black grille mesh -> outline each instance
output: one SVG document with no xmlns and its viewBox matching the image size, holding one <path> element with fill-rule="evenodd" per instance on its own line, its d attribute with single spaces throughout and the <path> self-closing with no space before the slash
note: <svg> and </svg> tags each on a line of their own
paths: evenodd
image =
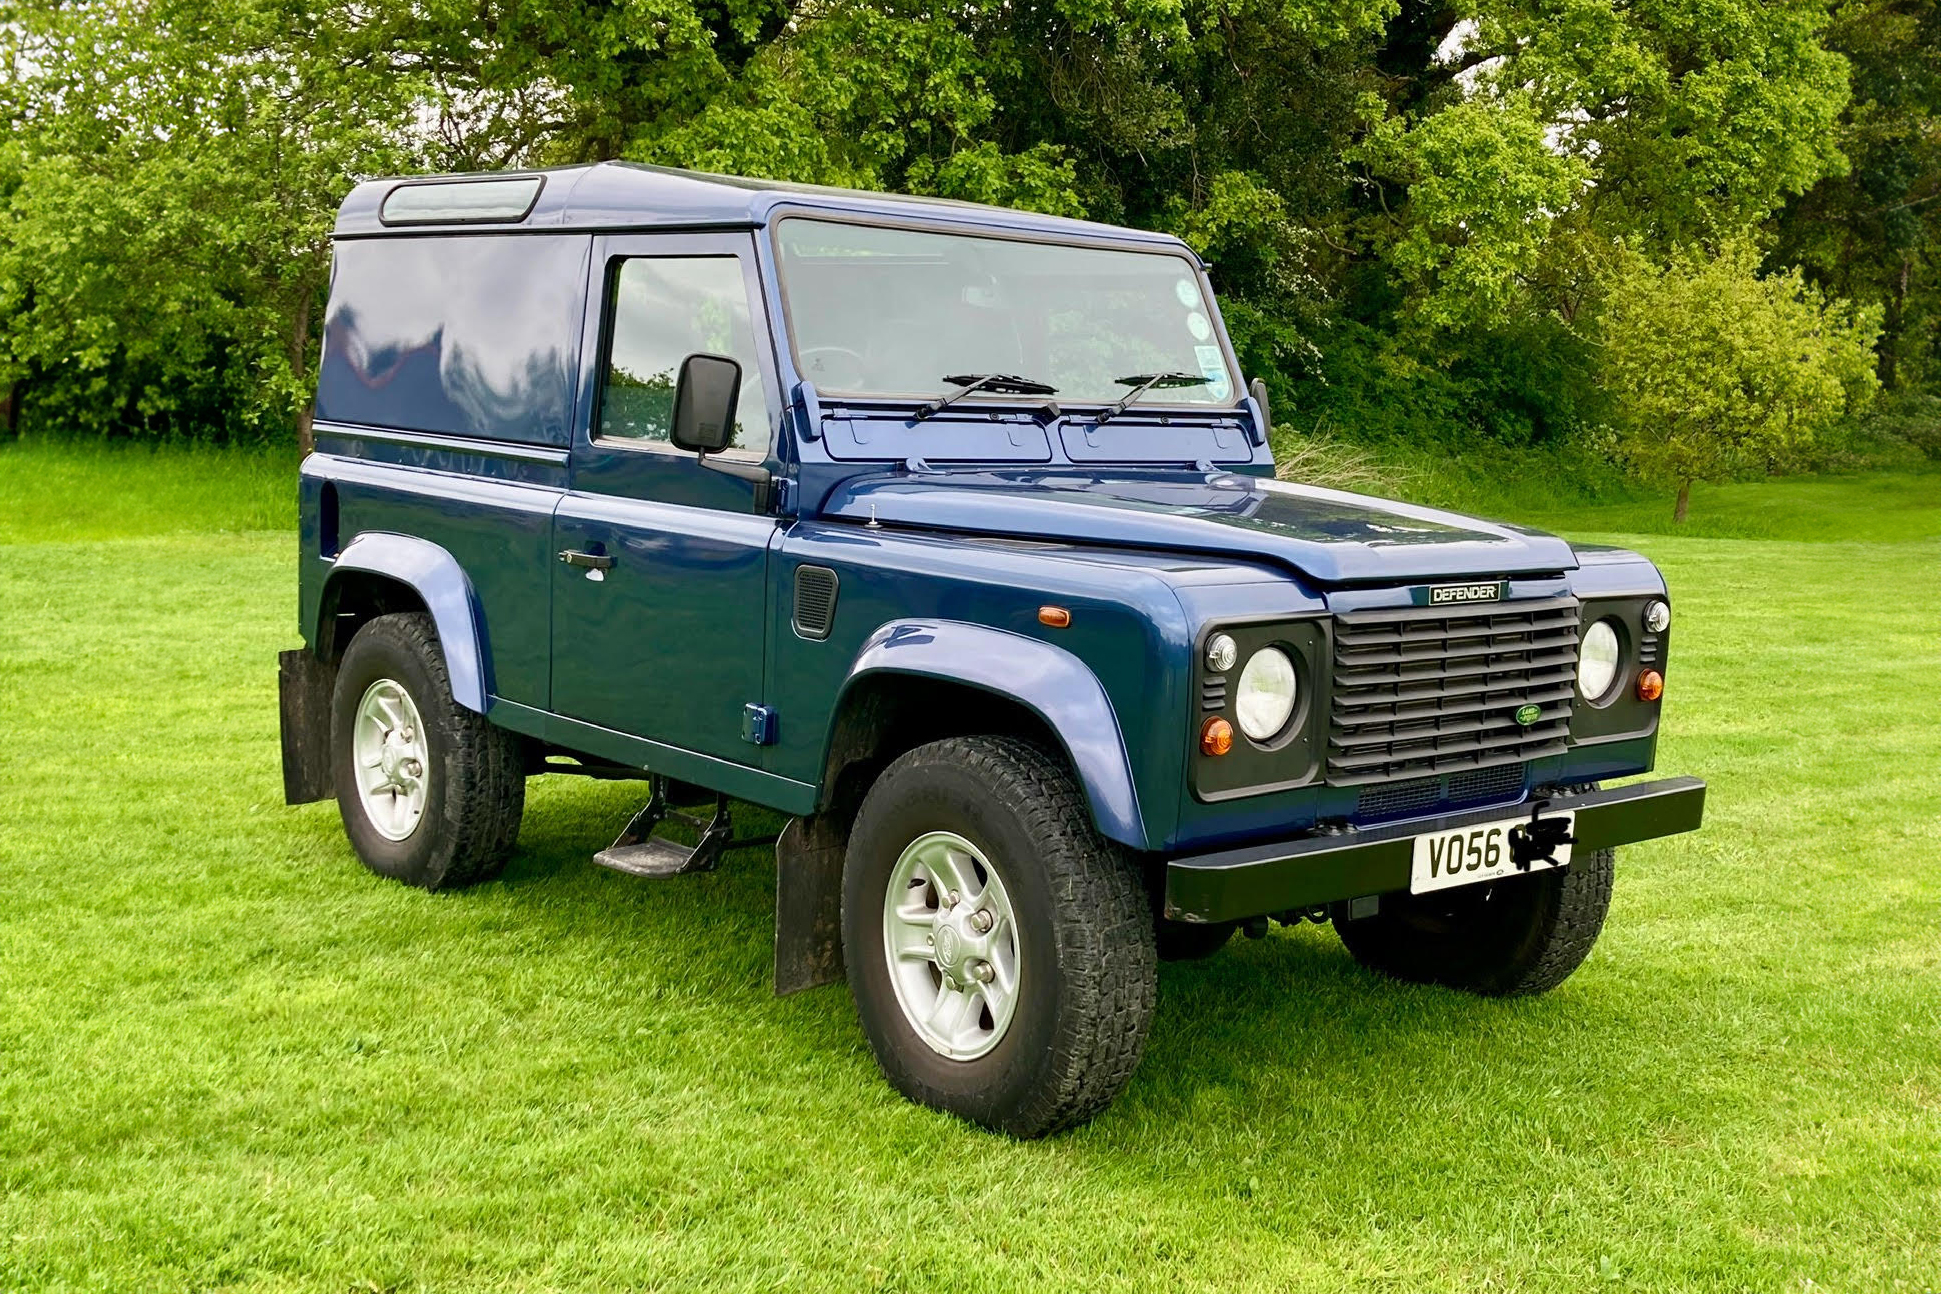
<svg viewBox="0 0 1941 1294">
<path fill-rule="evenodd" d="M 838 578 L 833 570 L 822 566 L 802 565 L 796 568 L 793 624 L 796 631 L 801 637 L 818 640 L 826 639 L 831 631 L 838 593 Z"/>
<path fill-rule="evenodd" d="M 1564 752 L 1573 695 L 1580 607 L 1572 597 L 1459 608 L 1392 608 L 1339 614 L 1335 619 L 1334 677 L 1326 781 L 1342 786 L 1400 781 L 1520 763 Z M 1527 703 L 1540 706 L 1535 723 L 1519 725 L 1514 714 Z"/>
<path fill-rule="evenodd" d="M 1508 764 L 1443 776 L 1365 786 L 1358 796 L 1357 817 L 1363 820 L 1388 818 L 1520 799 L 1525 788 L 1526 768 L 1523 764 Z"/>
</svg>

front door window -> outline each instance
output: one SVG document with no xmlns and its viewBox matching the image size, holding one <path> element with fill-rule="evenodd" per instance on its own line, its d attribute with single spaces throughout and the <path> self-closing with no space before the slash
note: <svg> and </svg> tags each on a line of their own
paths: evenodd
<svg viewBox="0 0 1941 1294">
<path fill-rule="evenodd" d="M 614 283 L 610 339 L 595 433 L 601 439 L 660 442 L 669 440 L 674 384 L 682 359 L 695 352 L 725 355 L 741 362 L 743 374 L 734 447 L 763 455 L 769 448 L 768 404 L 762 383 L 741 260 L 732 256 L 634 257 L 620 262 Z"/>
</svg>

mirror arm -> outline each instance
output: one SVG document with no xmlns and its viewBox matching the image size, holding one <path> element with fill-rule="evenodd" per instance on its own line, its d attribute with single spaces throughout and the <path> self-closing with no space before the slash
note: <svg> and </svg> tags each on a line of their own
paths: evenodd
<svg viewBox="0 0 1941 1294">
<path fill-rule="evenodd" d="M 755 510 L 764 512 L 769 510 L 772 495 L 773 475 L 767 468 L 759 464 L 713 458 L 705 453 L 697 453 L 697 461 L 702 467 L 755 485 Z"/>
</svg>

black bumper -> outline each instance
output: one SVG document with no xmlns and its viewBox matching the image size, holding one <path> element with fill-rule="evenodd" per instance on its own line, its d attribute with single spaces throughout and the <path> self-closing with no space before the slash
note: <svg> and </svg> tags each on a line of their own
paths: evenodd
<svg viewBox="0 0 1941 1294">
<path fill-rule="evenodd" d="M 1497 806 L 1228 850 L 1170 860 L 1166 866 L 1165 911 L 1174 920 L 1205 923 L 1240 919 L 1409 889 L 1413 837 L 1517 817 L 1519 809 Z M 1695 778 L 1677 777 L 1619 788 L 1548 797 L 1549 809 L 1575 811 L 1575 850 L 1595 850 L 1696 830 L 1702 818 L 1706 784 Z"/>
</svg>

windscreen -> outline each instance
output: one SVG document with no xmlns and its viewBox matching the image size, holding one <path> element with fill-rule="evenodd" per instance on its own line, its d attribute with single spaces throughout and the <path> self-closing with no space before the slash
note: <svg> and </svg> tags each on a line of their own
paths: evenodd
<svg viewBox="0 0 1941 1294">
<path fill-rule="evenodd" d="M 1060 402 L 1104 404 L 1120 400 L 1145 377 L 1168 372 L 1204 379 L 1199 385 L 1167 384 L 1142 396 L 1140 405 L 1233 406 L 1238 387 L 1216 334 L 1195 266 L 1182 255 L 1065 245 L 794 218 L 781 221 L 776 232 L 787 312 L 799 370 L 824 394 L 906 397 L 946 394 L 950 377 L 998 373 L 1047 384 Z"/>
</svg>

